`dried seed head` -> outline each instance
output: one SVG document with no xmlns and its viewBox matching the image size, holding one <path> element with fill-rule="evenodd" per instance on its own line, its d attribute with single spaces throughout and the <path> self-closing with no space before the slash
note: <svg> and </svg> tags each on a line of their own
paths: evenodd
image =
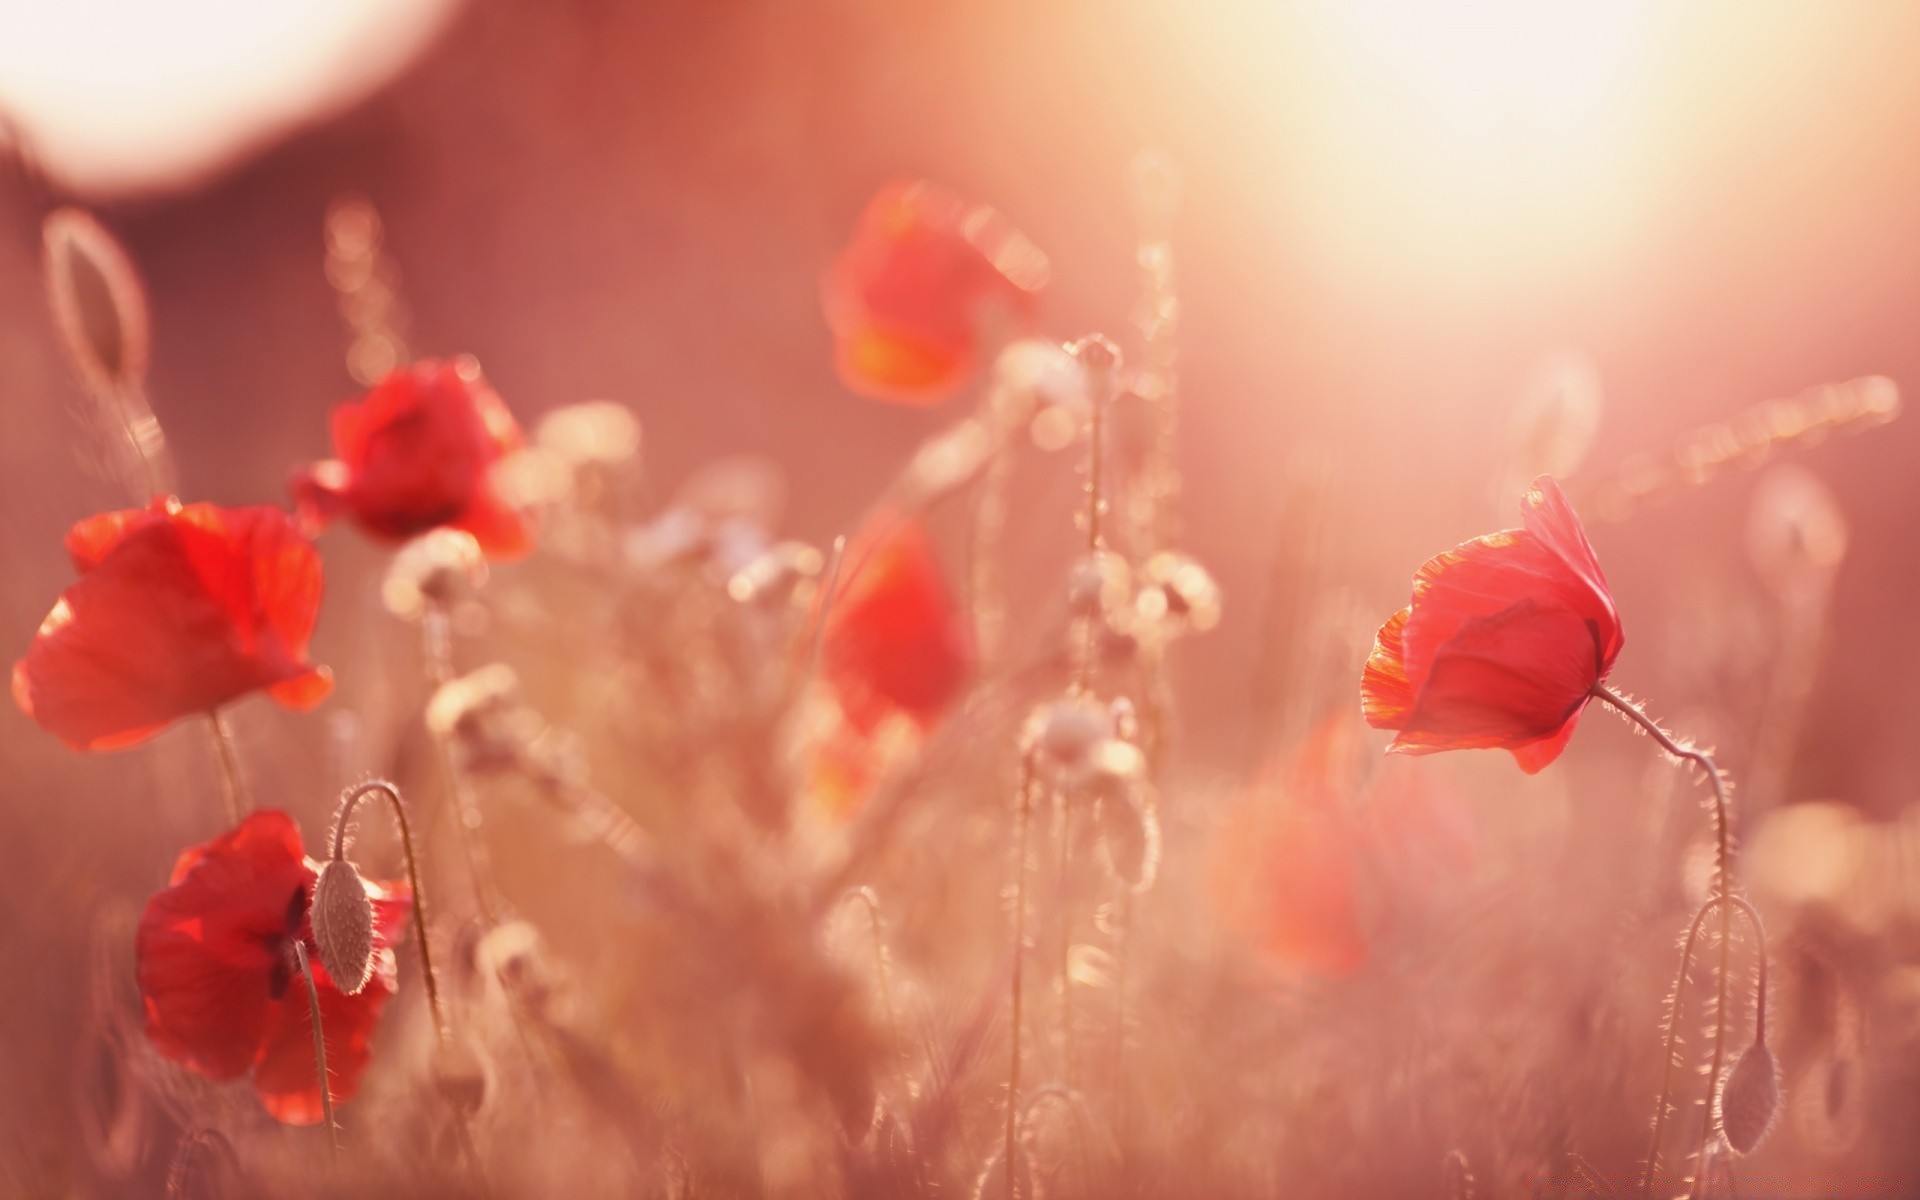
<svg viewBox="0 0 1920 1200">
<path fill-rule="evenodd" d="M 1780 1108 L 1780 1100 L 1777 1064 L 1771 1051 L 1763 1041 L 1756 1041 L 1740 1058 L 1724 1078 L 1716 1101 L 1718 1124 L 1729 1146 L 1738 1154 L 1752 1153 L 1770 1129 Z"/>
<path fill-rule="evenodd" d="M 797 541 L 783 541 L 772 546 L 732 574 L 727 583 L 727 594 L 737 603 L 773 607 L 784 604 L 793 599 L 800 585 L 817 577 L 824 567 L 824 558 L 818 549 Z"/>
<path fill-rule="evenodd" d="M 382 585 L 382 600 L 389 611 L 406 620 L 416 620 L 431 606 L 447 608 L 484 584 L 488 574 L 485 559 L 476 539 L 468 532 L 438 528 L 405 544 L 395 555 Z"/>
<path fill-rule="evenodd" d="M 1790 600 L 1824 592 L 1847 550 L 1848 526 L 1831 491 L 1817 476 L 1799 465 L 1785 464 L 1769 469 L 1756 486 L 1748 523 L 1748 550 L 1757 571 L 1775 594 Z"/>
<path fill-rule="evenodd" d="M 1113 717 L 1109 710 L 1092 699 L 1068 698 L 1041 706 L 1029 718 L 1023 741 L 1045 766 L 1055 771 L 1074 773 L 1084 770 L 1095 747 L 1113 736 Z"/>
<path fill-rule="evenodd" d="M 705 555 L 712 545 L 713 529 L 707 518 L 690 507 L 677 506 L 668 509 L 648 523 L 629 530 L 624 537 L 622 551 L 626 566 L 639 575 L 651 575 L 675 566 L 693 562 Z"/>
<path fill-rule="evenodd" d="M 996 418 L 1007 430 L 1029 422 L 1033 439 L 1042 449 L 1060 450 L 1083 434 L 1088 425 L 1091 407 L 1085 370 L 1069 351 L 1057 342 L 1031 338 L 1009 343 L 995 362 L 992 394 Z"/>
<path fill-rule="evenodd" d="M 91 386 L 118 389 L 140 382 L 146 373 L 149 351 L 149 318 L 145 295 L 131 260 L 114 237 L 87 212 L 64 207 L 51 214 L 44 223 L 45 276 L 56 324 L 68 353 Z"/>
<path fill-rule="evenodd" d="M 968 418 L 925 441 L 914 454 L 898 484 L 898 506 L 908 510 L 922 510 L 969 484 L 983 472 L 996 451 L 996 439 L 983 421 Z"/>
<path fill-rule="evenodd" d="M 1143 568 L 1141 588 L 1135 599 L 1135 612 L 1146 629 L 1154 630 L 1164 637 L 1175 637 L 1208 631 L 1218 624 L 1221 616 L 1221 598 L 1218 586 L 1208 571 L 1196 561 L 1185 555 L 1172 552 L 1163 552 L 1153 556 Z"/>
<path fill-rule="evenodd" d="M 572 468 L 618 466 L 636 457 L 641 446 L 641 427 L 636 417 L 624 406 L 611 401 L 592 401 L 565 406 L 548 413 L 537 425 L 534 442 Z"/>
<path fill-rule="evenodd" d="M 1108 616 L 1124 606 L 1131 587 L 1131 572 L 1124 558 L 1110 551 L 1100 550 L 1081 557 L 1070 568 L 1068 588 L 1069 611 L 1073 616 L 1090 619 Z"/>
<path fill-rule="evenodd" d="M 371 977 L 373 962 L 373 912 L 365 886 L 352 864 L 337 858 L 324 865 L 314 885 L 310 921 L 320 960 L 337 987 L 347 995 L 359 994 Z"/>
<path fill-rule="evenodd" d="M 462 1040 L 450 1039 L 437 1044 L 431 1066 L 434 1088 L 462 1119 L 470 1119 L 483 1107 L 489 1092 L 489 1075 L 486 1062 L 471 1045 Z"/>
<path fill-rule="evenodd" d="M 437 690 L 426 707 L 426 724 L 436 736 L 450 740 L 464 768 L 483 771 L 514 766 L 521 762 L 530 743 L 544 728 L 543 722 L 522 700 L 517 674 L 505 664 L 492 664 L 450 681 Z"/>
</svg>

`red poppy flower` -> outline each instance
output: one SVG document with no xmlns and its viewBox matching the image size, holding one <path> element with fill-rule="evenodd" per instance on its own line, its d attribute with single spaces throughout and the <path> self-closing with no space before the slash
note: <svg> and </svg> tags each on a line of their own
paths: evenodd
<svg viewBox="0 0 1920 1200">
<path fill-rule="evenodd" d="M 982 322 L 996 305 L 1021 317 L 1030 312 L 1034 295 L 1045 283 L 1049 266 L 1043 253 L 994 210 L 969 204 L 940 187 L 923 181 L 894 183 L 881 190 L 864 210 L 852 239 L 824 278 L 824 300 L 841 376 L 852 390 L 872 398 L 914 405 L 935 403 L 954 392 L 971 373 L 980 348 Z"/>
<path fill-rule="evenodd" d="M 523 436 L 515 420 L 470 359 L 457 362 L 424 361 L 392 371 L 361 400 L 339 405 L 332 414 L 332 436 L 336 458 L 315 463 L 296 474 L 291 487 L 303 520 L 316 530 L 340 515 L 348 515 L 374 537 L 401 542 L 442 526 L 471 533 L 491 558 L 516 558 L 531 549 L 531 533 L 525 517 L 497 491 L 493 477 L 495 464 L 523 446 Z"/>
<path fill-rule="evenodd" d="M 823 672 L 852 725 L 870 734 L 891 711 L 903 711 L 924 725 L 935 721 L 965 686 L 972 664 L 971 636 L 966 620 L 954 602 L 923 527 L 916 521 L 883 517 L 844 550 L 847 570 L 831 609 L 823 637 Z"/>
<path fill-rule="evenodd" d="M 1412 603 L 1381 626 L 1361 683 L 1363 713 L 1372 726 L 1398 731 L 1390 750 L 1418 754 L 1465 748 L 1508 748 L 1528 774 L 1538 772 L 1560 755 L 1594 689 L 1612 667 L 1624 641 L 1621 623 L 1602 573 L 1578 519 L 1551 478 L 1539 478 L 1523 503 L 1524 527 L 1474 539 L 1428 561 L 1416 575 Z"/>
<path fill-rule="evenodd" d="M 181 716 L 208 712 L 257 689 L 298 710 L 311 708 L 330 692 L 329 672 L 305 661 L 323 585 L 320 556 L 283 511 L 268 506 L 228 509 L 161 498 L 150 509 L 110 512 L 81 521 L 70 530 L 65 544 L 81 578 L 64 591 L 12 673 L 13 695 L 21 710 L 76 749 L 111 749 L 139 743 Z"/>
<path fill-rule="evenodd" d="M 308 913 L 317 865 L 305 858 L 298 827 L 283 811 L 251 812 L 236 828 L 179 856 L 167 887 L 147 902 L 136 938 L 136 974 L 148 1037 L 161 1054 L 215 1080 L 232 1080 L 252 1071 L 254 1088 L 271 1115 L 288 1124 L 314 1124 L 324 1119 L 313 1044 L 310 1003 L 293 948 L 296 940 L 305 943 L 320 1003 L 331 1094 L 336 1101 L 352 1098 L 368 1061 L 370 1035 L 382 1008 L 396 990 L 394 950 L 408 915 L 411 895 L 403 884 L 367 885 L 374 909 L 374 969 L 368 984 L 352 996 L 336 987 L 316 955 Z"/>
</svg>

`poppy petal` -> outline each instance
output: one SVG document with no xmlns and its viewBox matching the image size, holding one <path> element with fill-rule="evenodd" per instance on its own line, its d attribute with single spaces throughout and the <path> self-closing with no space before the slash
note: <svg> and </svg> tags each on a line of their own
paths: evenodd
<svg viewBox="0 0 1920 1200">
<path fill-rule="evenodd" d="M 313 1125 L 325 1119 L 314 1049 L 310 1000 L 304 982 L 296 977 L 270 1009 L 253 1083 L 266 1110 L 283 1124 Z M 347 996 L 333 983 L 317 956 L 308 955 L 320 1007 L 331 1097 L 337 1103 L 353 1098 L 370 1057 L 372 1032 L 388 999 L 394 994 L 396 970 L 393 952 L 384 949 L 376 954 L 373 974 L 363 991 Z"/>
<path fill-rule="evenodd" d="M 1441 647 L 1432 664 L 1414 710 L 1407 715 L 1392 750 L 1425 754 L 1436 750 L 1518 746 L 1554 735 L 1589 697 L 1597 675 L 1592 636 L 1587 623 L 1566 608 L 1526 599 L 1495 615 L 1471 618 Z"/>
<path fill-rule="evenodd" d="M 1365 665 L 1361 685 L 1362 710 L 1367 722 L 1377 728 L 1400 730 L 1417 703 L 1417 692 L 1407 674 L 1403 637 L 1405 628 L 1411 614 L 1411 608 L 1394 613 L 1377 632 L 1374 647 Z"/>
<path fill-rule="evenodd" d="M 273 1000 L 269 983 L 279 963 L 277 946 L 285 935 L 289 908 L 299 902 L 312 877 L 302 858 L 297 828 L 285 813 L 265 809 L 249 815 L 233 830 L 180 856 L 168 887 L 149 900 L 136 934 L 136 972 L 149 1038 L 162 1054 L 217 1080 L 237 1077 L 255 1063 Z"/>
</svg>

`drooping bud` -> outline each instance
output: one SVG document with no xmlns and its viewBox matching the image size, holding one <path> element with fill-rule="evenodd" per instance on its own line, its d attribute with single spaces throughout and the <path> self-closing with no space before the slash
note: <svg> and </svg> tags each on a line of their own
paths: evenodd
<svg viewBox="0 0 1920 1200">
<path fill-rule="evenodd" d="M 359 994 L 371 977 L 373 962 L 373 911 L 365 886 L 353 865 L 340 858 L 328 862 L 319 874 L 314 887 L 310 917 L 315 943 L 322 963 L 338 989 L 349 995 Z"/>
<path fill-rule="evenodd" d="M 1738 1154 L 1749 1154 L 1757 1147 L 1773 1124 L 1780 1107 L 1778 1068 L 1770 1048 L 1762 1041 L 1757 1041 L 1744 1052 L 1723 1081 L 1716 1101 L 1718 1124 L 1729 1146 Z"/>
<path fill-rule="evenodd" d="M 61 208 L 48 217 L 43 227 L 46 278 L 56 324 L 68 352 L 91 386 L 122 389 L 143 379 L 147 368 L 150 330 L 146 298 L 133 264 L 116 239 L 93 217 L 80 209 Z"/>
</svg>

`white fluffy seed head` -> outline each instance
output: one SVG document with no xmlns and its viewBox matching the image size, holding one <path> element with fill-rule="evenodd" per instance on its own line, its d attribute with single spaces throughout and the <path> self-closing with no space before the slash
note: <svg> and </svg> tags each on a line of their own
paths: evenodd
<svg viewBox="0 0 1920 1200">
<path fill-rule="evenodd" d="M 347 995 L 359 994 L 371 977 L 373 960 L 373 910 L 364 884 L 351 864 L 343 860 L 329 861 L 316 879 L 311 906 L 311 923 L 319 957 L 336 986 Z"/>
</svg>

